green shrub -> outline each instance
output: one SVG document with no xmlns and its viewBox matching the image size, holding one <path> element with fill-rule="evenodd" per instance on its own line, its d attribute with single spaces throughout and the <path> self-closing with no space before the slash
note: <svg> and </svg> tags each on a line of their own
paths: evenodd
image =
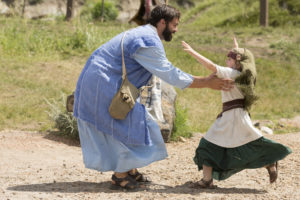
<svg viewBox="0 0 300 200">
<path fill-rule="evenodd" d="M 35 5 L 43 2 L 43 0 L 28 0 L 28 3 L 31 5 Z"/>
<path fill-rule="evenodd" d="M 79 135 L 76 118 L 73 117 L 72 113 L 66 111 L 65 105 L 66 101 L 65 95 L 62 95 L 61 100 L 57 102 L 57 101 L 54 100 L 50 101 L 46 99 L 47 104 L 50 106 L 50 110 L 51 111 L 47 112 L 49 116 L 55 123 L 55 128 L 59 129 L 59 134 L 62 135 L 66 136 L 79 140 Z"/>
<path fill-rule="evenodd" d="M 293 15 L 299 15 L 300 13 L 300 1 L 298 0 L 277 0 L 279 1 L 279 5 L 283 8 L 285 8 Z"/>
<path fill-rule="evenodd" d="M 105 21 L 114 20 L 116 19 L 118 15 L 118 11 L 114 4 L 110 2 L 105 1 L 104 4 L 104 9 L 103 18 Z M 102 2 L 97 2 L 99 3 L 96 3 L 92 10 L 92 15 L 93 19 L 101 19 L 102 13 Z"/>
<path fill-rule="evenodd" d="M 83 31 L 79 30 L 78 30 L 74 33 L 73 33 L 71 37 L 69 43 L 70 41 L 69 46 L 73 49 L 84 49 L 84 48 L 86 45 L 87 40 L 87 36 Z"/>
</svg>

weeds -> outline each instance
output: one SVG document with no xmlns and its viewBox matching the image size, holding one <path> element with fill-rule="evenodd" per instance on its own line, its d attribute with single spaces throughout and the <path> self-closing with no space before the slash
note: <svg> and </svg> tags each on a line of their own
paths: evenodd
<svg viewBox="0 0 300 200">
<path fill-rule="evenodd" d="M 184 137 L 188 137 L 188 138 L 192 136 L 192 133 L 189 125 L 188 124 L 188 110 L 185 108 L 181 107 L 181 106 L 176 104 L 176 116 L 174 124 L 174 129 L 171 136 L 171 140 L 176 141 L 178 140 L 180 136 Z"/>
<path fill-rule="evenodd" d="M 55 123 L 55 128 L 59 129 L 59 134 L 63 135 L 79 140 L 79 136 L 76 117 L 75 119 L 72 114 L 72 113 L 66 111 L 65 107 L 66 101 L 65 95 L 63 93 L 60 100 L 61 101 L 49 100 L 45 99 L 46 103 L 49 105 L 50 111 L 47 111 L 47 112 L 49 116 Z"/>
</svg>

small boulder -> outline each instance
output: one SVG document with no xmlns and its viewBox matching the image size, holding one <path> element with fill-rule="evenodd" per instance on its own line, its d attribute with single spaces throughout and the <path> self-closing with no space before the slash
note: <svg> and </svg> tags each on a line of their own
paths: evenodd
<svg viewBox="0 0 300 200">
<path fill-rule="evenodd" d="M 262 126 L 260 129 L 261 131 L 270 135 L 273 135 L 273 130 L 265 126 Z"/>
</svg>

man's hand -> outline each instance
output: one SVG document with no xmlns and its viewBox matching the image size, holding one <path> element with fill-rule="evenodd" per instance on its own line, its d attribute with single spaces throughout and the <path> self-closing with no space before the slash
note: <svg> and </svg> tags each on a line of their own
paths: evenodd
<svg viewBox="0 0 300 200">
<path fill-rule="evenodd" d="M 207 87 L 216 90 L 221 90 L 228 91 L 233 88 L 234 82 L 233 80 L 229 79 L 222 79 L 217 77 L 216 74 L 217 73 L 214 73 L 207 77 L 206 76 Z"/>
</svg>

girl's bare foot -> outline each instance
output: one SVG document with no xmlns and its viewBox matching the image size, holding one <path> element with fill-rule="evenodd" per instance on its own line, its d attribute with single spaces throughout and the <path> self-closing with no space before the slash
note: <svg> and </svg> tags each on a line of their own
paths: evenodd
<svg viewBox="0 0 300 200">
<path fill-rule="evenodd" d="M 213 189 L 217 188 L 217 186 L 213 184 L 213 179 L 208 180 L 208 181 L 203 179 L 203 177 L 200 181 L 196 182 L 191 185 L 192 188 L 200 188 L 209 189 Z"/>
<path fill-rule="evenodd" d="M 277 179 L 278 175 L 278 162 L 276 162 L 272 164 L 267 166 L 266 168 L 267 168 L 269 174 L 270 182 L 270 183 L 274 183 Z"/>
</svg>

